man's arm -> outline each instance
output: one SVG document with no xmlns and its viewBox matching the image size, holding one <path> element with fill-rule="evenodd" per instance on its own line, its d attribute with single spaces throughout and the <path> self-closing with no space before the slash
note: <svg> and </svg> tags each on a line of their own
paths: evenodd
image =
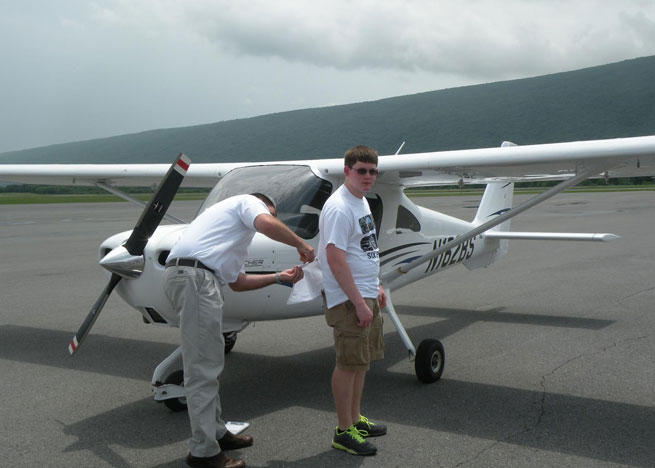
<svg viewBox="0 0 655 468">
<path fill-rule="evenodd" d="M 373 317 L 372 312 L 361 295 L 354 282 L 351 271 L 345 259 L 345 251 L 338 248 L 333 244 L 329 244 L 326 248 L 326 256 L 329 267 L 339 286 L 355 306 L 358 319 L 358 325 L 363 328 L 367 327 L 371 324 Z"/>
<path fill-rule="evenodd" d="M 296 248 L 299 254 L 301 261 L 306 262 L 311 262 L 315 259 L 314 249 L 308 244 L 294 233 L 285 225 L 280 221 L 271 215 L 265 214 L 260 214 L 255 218 L 254 225 L 255 229 L 259 232 L 274 240 Z"/>
<path fill-rule="evenodd" d="M 239 273 L 236 281 L 227 285 L 234 291 L 238 292 L 259 289 L 276 283 L 276 273 L 259 275 L 255 274 L 247 275 L 243 273 Z M 285 270 L 278 273 L 280 282 L 295 283 L 301 279 L 302 279 L 304 274 L 302 268 L 295 266 L 294 268 Z"/>
</svg>

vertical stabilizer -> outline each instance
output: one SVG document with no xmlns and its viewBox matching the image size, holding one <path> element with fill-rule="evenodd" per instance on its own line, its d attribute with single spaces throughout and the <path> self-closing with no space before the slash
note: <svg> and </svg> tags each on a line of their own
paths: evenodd
<svg viewBox="0 0 655 468">
<path fill-rule="evenodd" d="M 472 223 L 477 226 L 491 220 L 494 216 L 498 216 L 512 209 L 514 184 L 505 182 L 494 182 L 488 184 L 482 197 L 479 208 Z M 509 220 L 491 229 L 495 231 L 509 231 L 510 227 L 510 220 Z M 501 144 L 501 147 L 517 146 L 515 144 L 506 141 Z"/>
<path fill-rule="evenodd" d="M 512 209 L 514 184 L 506 182 L 492 182 L 487 185 L 483 195 L 477 212 L 473 222 L 476 227 Z M 464 265 L 471 269 L 487 266 L 508 253 L 508 240 L 502 240 L 487 240 L 486 245 L 487 253 L 477 259 L 473 262 L 465 262 Z M 499 225 L 494 227 L 490 231 L 498 232 L 509 231 L 511 220 L 507 220 Z M 515 146 L 512 142 L 503 142 L 502 147 Z"/>
<path fill-rule="evenodd" d="M 514 184 L 505 182 L 488 183 L 484 192 L 477 212 L 472 223 L 477 226 L 491 220 L 493 217 L 498 216 L 508 211 L 512 208 Z M 494 231 L 509 231 L 511 219 L 493 228 Z"/>
</svg>

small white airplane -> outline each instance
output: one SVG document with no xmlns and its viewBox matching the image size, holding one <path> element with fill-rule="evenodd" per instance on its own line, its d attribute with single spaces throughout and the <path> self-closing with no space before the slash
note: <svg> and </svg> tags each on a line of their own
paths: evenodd
<svg viewBox="0 0 655 468">
<path fill-rule="evenodd" d="M 496 148 L 382 156 L 379 160 L 380 175 L 367 197 L 376 223 L 381 265 L 380 279 L 387 294 L 388 304 L 386 310 L 415 364 L 416 375 L 422 382 L 433 382 L 441 378 L 445 362 L 444 348 L 437 339 L 426 339 L 415 348 L 393 308 L 391 292 L 460 264 L 471 269 L 489 266 L 507 253 L 509 239 L 565 241 L 609 241 L 619 236 L 607 233 L 510 232 L 511 218 L 586 179 L 593 177 L 655 176 L 655 136 L 537 145 L 520 147 L 507 142 Z M 101 165 L 0 165 L 0 180 L 23 183 L 97 186 L 139 205 L 145 205 L 115 187 L 159 185 L 133 230 L 116 234 L 101 243 L 98 255 L 99 263 L 108 270 L 109 282 L 69 346 L 70 353 L 74 354 L 90 329 L 113 289 L 150 324 L 178 327 L 178 319 L 164 295 L 162 277 L 168 252 L 186 227 L 186 222 L 170 217 L 175 224 L 159 225 L 179 186 L 214 187 L 198 212 L 225 198 L 240 193 L 264 192 L 276 199 L 279 218 L 316 248 L 318 243 L 318 218 L 325 200 L 343 181 L 343 158 L 262 163 L 209 163 L 190 165 L 190 159 L 180 153 L 171 167 L 163 164 Z M 320 299 L 287 305 L 291 285 L 275 285 L 256 291 L 235 293 L 225 288 L 224 326 L 227 352 L 235 345 L 237 334 L 253 322 L 319 315 L 323 313 Z M 466 221 L 417 206 L 402 191 L 408 187 L 447 185 L 487 184 L 474 220 Z M 151 378 L 154 398 L 176 411 L 185 409 L 180 347 L 157 366 Z M 257 234 L 252 243 L 245 269 L 248 274 L 264 274 L 288 268 L 298 263 L 296 250 Z M 516 207 L 512 203 L 514 182 L 554 180 L 559 183 Z"/>
</svg>

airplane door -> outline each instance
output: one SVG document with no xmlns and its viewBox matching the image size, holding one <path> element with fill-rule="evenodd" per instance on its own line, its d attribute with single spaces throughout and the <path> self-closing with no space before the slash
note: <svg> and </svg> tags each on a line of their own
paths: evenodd
<svg viewBox="0 0 655 468">
<path fill-rule="evenodd" d="M 380 196 L 376 194 L 367 194 L 366 199 L 369 205 L 375 224 L 376 232 L 379 239 L 382 217 L 383 213 L 383 209 L 382 200 Z"/>
</svg>

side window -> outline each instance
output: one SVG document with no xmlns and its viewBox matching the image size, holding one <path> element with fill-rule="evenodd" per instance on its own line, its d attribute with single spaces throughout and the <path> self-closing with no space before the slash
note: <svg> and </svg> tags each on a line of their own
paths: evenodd
<svg viewBox="0 0 655 468">
<path fill-rule="evenodd" d="M 382 217 L 383 213 L 383 209 L 381 197 L 378 195 L 370 194 L 366 196 L 375 224 L 376 230 L 379 236 Z"/>
<path fill-rule="evenodd" d="M 419 232 L 421 228 L 418 219 L 412 214 L 410 210 L 399 204 L 398 208 L 396 224 L 396 228 L 401 228 L 408 229 L 415 232 Z"/>
</svg>

